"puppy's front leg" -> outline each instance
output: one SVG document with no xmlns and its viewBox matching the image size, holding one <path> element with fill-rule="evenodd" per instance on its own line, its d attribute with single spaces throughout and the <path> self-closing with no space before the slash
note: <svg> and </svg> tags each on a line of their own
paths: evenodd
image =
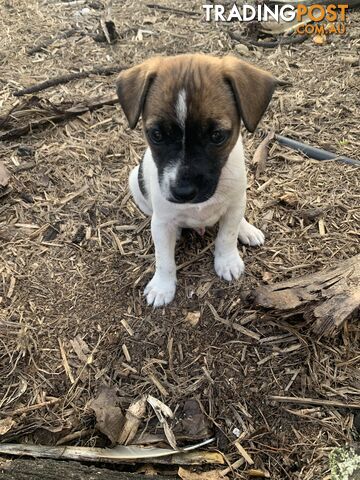
<svg viewBox="0 0 360 480">
<path fill-rule="evenodd" d="M 154 276 L 145 289 L 144 295 L 146 295 L 148 304 L 156 307 L 160 307 L 171 302 L 175 296 L 176 286 L 175 246 L 177 233 L 177 228 L 174 226 L 159 220 L 153 215 L 151 223 L 151 230 L 155 248 L 156 268 Z"/>
<path fill-rule="evenodd" d="M 239 278 L 244 271 L 244 263 L 239 254 L 237 243 L 239 230 L 239 226 L 244 214 L 244 206 L 230 207 L 221 219 L 220 218 L 219 230 L 215 243 L 214 263 L 216 272 L 219 277 L 229 281 Z"/>
</svg>

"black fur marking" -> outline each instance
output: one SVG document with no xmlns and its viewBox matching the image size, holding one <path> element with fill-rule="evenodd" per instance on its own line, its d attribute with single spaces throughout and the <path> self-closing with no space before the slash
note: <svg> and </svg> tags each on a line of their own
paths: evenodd
<svg viewBox="0 0 360 480">
<path fill-rule="evenodd" d="M 140 161 L 138 172 L 138 182 L 140 190 L 144 197 L 147 198 L 148 194 L 147 193 L 146 187 L 143 174 L 143 160 Z"/>
</svg>

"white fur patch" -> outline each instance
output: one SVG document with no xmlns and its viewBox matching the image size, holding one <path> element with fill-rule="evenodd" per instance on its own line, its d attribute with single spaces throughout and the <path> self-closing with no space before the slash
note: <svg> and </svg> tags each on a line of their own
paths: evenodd
<svg viewBox="0 0 360 480">
<path fill-rule="evenodd" d="M 180 162 L 178 161 L 177 163 L 173 163 L 165 168 L 163 174 L 161 182 L 161 189 L 162 193 L 166 199 L 170 199 L 170 190 L 171 186 L 175 184 L 176 182 Z"/>
<path fill-rule="evenodd" d="M 187 97 L 186 92 L 183 88 L 179 93 L 176 105 L 176 112 L 179 123 L 184 129 L 186 121 L 187 113 L 187 102 L 186 104 Z"/>
</svg>

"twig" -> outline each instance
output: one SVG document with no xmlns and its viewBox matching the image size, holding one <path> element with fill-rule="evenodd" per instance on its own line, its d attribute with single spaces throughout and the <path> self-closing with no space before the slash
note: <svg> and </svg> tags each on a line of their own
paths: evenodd
<svg viewBox="0 0 360 480">
<path fill-rule="evenodd" d="M 105 76 L 112 75 L 121 71 L 128 67 L 116 66 L 106 67 L 100 66 L 87 71 L 77 72 L 67 74 L 55 77 L 45 81 L 23 89 L 17 91 L 12 94 L 17 97 L 37 92 L 59 85 L 67 83 L 73 80 L 81 79 L 86 78 L 92 75 L 101 75 Z"/>
<path fill-rule="evenodd" d="M 26 125 L 14 128 L 0 135 L 0 141 L 18 138 L 32 131 L 58 123 L 75 117 L 102 107 L 106 105 L 113 105 L 118 103 L 118 97 L 113 95 L 114 96 L 103 97 L 89 100 L 85 102 L 73 105 L 72 107 L 65 109 L 59 113 L 34 121 L 30 122 Z"/>
<path fill-rule="evenodd" d="M 227 326 L 232 328 L 237 331 L 247 336 L 256 340 L 260 340 L 260 335 L 236 323 L 234 323 L 220 317 L 213 305 L 208 302 L 206 302 L 207 305 L 210 309 L 215 319 L 219 322 Z"/>
<path fill-rule="evenodd" d="M 61 356 L 63 361 L 63 365 L 66 373 L 71 383 L 74 384 L 75 381 L 69 364 L 67 358 L 63 343 L 61 339 L 59 337 L 58 340 Z"/>
<path fill-rule="evenodd" d="M 93 430 L 89 429 L 83 429 L 83 430 L 71 433 L 63 437 L 59 440 L 56 442 L 56 446 L 59 446 L 77 439 L 82 438 L 86 436 L 91 435 L 93 434 Z"/>
<path fill-rule="evenodd" d="M 62 32 L 61 32 L 57 35 L 53 37 L 43 41 L 43 42 L 38 44 L 31 48 L 27 51 L 28 55 L 32 55 L 41 51 L 49 46 L 54 42 L 57 40 L 62 39 L 66 39 L 74 35 L 78 32 L 78 29 L 73 28 Z"/>
<path fill-rule="evenodd" d="M 36 404 L 23 407 L 14 410 L 12 411 L 2 412 L 0 413 L 9 416 L 20 415 L 26 413 L 34 411 L 40 409 L 44 407 L 50 406 L 60 402 L 61 398 L 54 398 L 54 399 Z"/>
<path fill-rule="evenodd" d="M 254 462 L 250 455 L 248 453 L 242 446 L 238 440 L 237 442 L 236 440 L 235 445 L 239 452 L 246 462 L 250 465 L 254 465 Z"/>
<path fill-rule="evenodd" d="M 18 173 L 30 170 L 36 166 L 37 165 L 36 162 L 30 161 L 28 162 L 24 162 L 14 168 L 13 171 L 14 173 Z"/>
<path fill-rule="evenodd" d="M 197 12 L 179 9 L 174 8 L 155 4 L 145 4 L 148 8 L 160 10 L 170 12 L 181 15 L 198 16 L 202 15 L 201 14 L 200 12 Z"/>
<path fill-rule="evenodd" d="M 248 46 L 253 46 L 265 48 L 275 48 L 279 46 L 284 45 L 301 44 L 309 38 L 309 35 L 302 35 L 286 37 L 283 37 L 275 41 L 259 41 L 247 38 L 236 32 L 229 31 L 228 33 L 231 38 L 239 42 Z"/>
<path fill-rule="evenodd" d="M 304 404 L 311 405 L 328 406 L 340 408 L 355 409 L 360 409 L 360 403 L 351 403 L 347 404 L 342 402 L 329 400 L 313 399 L 310 398 L 296 397 L 271 396 L 268 399 L 282 403 L 289 403 Z"/>
</svg>

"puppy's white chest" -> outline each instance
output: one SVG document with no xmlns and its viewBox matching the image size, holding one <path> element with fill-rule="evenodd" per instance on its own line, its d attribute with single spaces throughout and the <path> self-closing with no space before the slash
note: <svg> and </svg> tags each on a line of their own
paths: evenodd
<svg viewBox="0 0 360 480">
<path fill-rule="evenodd" d="M 225 212 L 227 207 L 222 203 L 211 203 L 211 205 L 203 206 L 196 206 L 198 205 L 190 206 L 186 211 L 180 212 L 179 211 L 176 220 L 176 222 L 180 228 L 189 228 L 200 229 L 212 226 L 218 222 L 220 218 Z"/>
</svg>

